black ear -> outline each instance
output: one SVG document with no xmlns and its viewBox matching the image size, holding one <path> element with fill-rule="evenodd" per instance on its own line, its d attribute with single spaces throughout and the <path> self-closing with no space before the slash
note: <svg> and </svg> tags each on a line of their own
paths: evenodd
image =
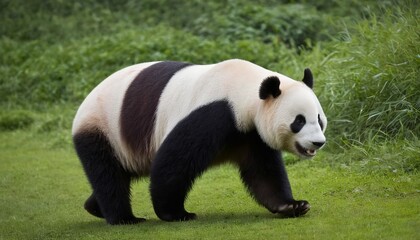
<svg viewBox="0 0 420 240">
<path fill-rule="evenodd" d="M 281 91 L 279 87 L 280 85 L 280 80 L 275 76 L 271 76 L 267 78 L 266 78 L 261 84 L 259 92 L 259 97 L 264 100 L 268 98 L 270 95 L 274 98 L 278 97 L 281 93 Z"/>
<path fill-rule="evenodd" d="M 311 70 L 308 68 L 307 67 L 304 71 L 304 76 L 302 81 L 310 88 L 312 89 L 313 87 L 313 76 Z"/>
</svg>

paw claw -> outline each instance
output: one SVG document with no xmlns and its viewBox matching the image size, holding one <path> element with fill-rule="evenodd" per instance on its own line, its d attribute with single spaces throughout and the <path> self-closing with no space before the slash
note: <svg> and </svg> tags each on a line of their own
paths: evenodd
<svg viewBox="0 0 420 240">
<path fill-rule="evenodd" d="M 293 203 L 285 204 L 281 205 L 278 209 L 278 213 L 288 217 L 296 217 L 301 216 L 307 213 L 310 209 L 310 204 L 306 201 L 302 200 L 304 201 L 294 201 Z"/>
</svg>

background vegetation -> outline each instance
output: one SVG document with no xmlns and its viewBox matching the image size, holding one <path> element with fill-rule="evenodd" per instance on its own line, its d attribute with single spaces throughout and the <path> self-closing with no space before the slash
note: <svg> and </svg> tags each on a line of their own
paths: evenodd
<svg viewBox="0 0 420 240">
<path fill-rule="evenodd" d="M 237 173 L 230 167 L 221 168 L 205 176 L 192 193 L 190 206 L 198 208 L 205 216 L 192 226 L 203 231 L 201 238 L 211 237 L 211 232 L 234 238 L 242 238 L 258 229 L 264 238 L 278 236 L 280 231 L 290 237 L 322 237 L 328 234 L 346 239 L 351 232 L 358 232 L 355 238 L 372 236 L 418 238 L 420 212 L 418 208 L 420 185 L 418 171 L 420 167 L 420 97 L 419 93 L 420 45 L 419 1 L 367 0 L 362 1 L 318 0 L 283 1 L 267 0 L 186 1 L 146 0 L 67 1 L 57 0 L 0 0 L 0 7 L 0 150 L 1 177 L 0 186 L 0 226 L 0 234 L 0 238 L 53 238 L 58 237 L 79 238 L 93 230 L 93 236 L 101 236 L 99 232 L 104 230 L 103 224 L 83 224 L 92 220 L 79 207 L 88 193 L 88 186 L 72 149 L 70 131 L 72 119 L 78 106 L 91 89 L 113 72 L 133 63 L 157 60 L 175 60 L 206 64 L 232 58 L 242 58 L 297 79 L 302 78 L 304 67 L 311 67 L 316 79 L 315 90 L 329 119 L 327 134 L 328 143 L 323 153 L 312 161 L 301 161 L 288 155 L 286 159 L 292 180 L 305 198 L 312 198 L 320 203 L 309 218 L 277 221 L 266 216 L 246 195 L 236 178 L 223 182 L 219 180 Z M 165 230 L 180 238 L 192 236 L 198 233 L 181 231 L 189 225 L 167 225 L 153 220 L 147 226 L 155 230 L 147 233 L 165 236 Z M 111 238 L 126 237 L 139 232 L 136 227 L 125 229 L 106 228 Z M 213 194 L 208 186 L 213 186 L 212 190 L 223 188 L 221 195 L 204 199 L 200 195 Z M 346 222 L 338 227 L 343 232 L 333 234 L 334 228 L 325 226 L 340 220 Z M 219 229 L 234 228 L 235 234 L 227 235 Z M 354 212 L 362 214 L 345 220 L 343 216 Z M 237 209 L 232 197 L 245 204 Z M 149 204 L 147 218 L 155 218 Z M 248 209 L 252 214 L 233 217 Z M 199 208 L 203 205 L 214 205 L 217 209 Z M 79 219 L 83 222 L 76 226 L 69 226 L 69 222 L 76 223 Z M 221 215 L 207 216 L 218 209 Z M 63 193 L 63 188 L 71 189 L 72 194 Z M 331 203 L 335 213 L 329 212 L 327 207 Z M 146 191 L 147 181 L 139 184 Z M 57 179 L 56 186 L 47 179 Z M 308 224 L 319 228 L 308 228 Z"/>
</svg>

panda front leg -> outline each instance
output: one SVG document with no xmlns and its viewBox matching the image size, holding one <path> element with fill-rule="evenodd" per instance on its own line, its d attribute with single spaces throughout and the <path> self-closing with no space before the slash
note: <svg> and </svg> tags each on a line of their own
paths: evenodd
<svg viewBox="0 0 420 240">
<path fill-rule="evenodd" d="M 198 153 L 198 149 L 191 150 L 190 143 L 187 139 L 183 139 L 184 134 L 170 134 L 160 148 L 157 153 L 152 165 L 150 190 L 154 209 L 157 216 L 164 221 L 184 221 L 191 220 L 196 218 L 196 214 L 187 212 L 184 207 L 184 202 L 188 193 L 192 186 L 195 178 L 198 176 L 208 167 L 210 159 L 206 157 L 200 157 Z"/>
<path fill-rule="evenodd" d="M 171 151 L 172 149 L 165 143 L 159 150 L 152 166 L 150 190 L 155 214 L 161 219 L 165 221 L 188 221 L 196 218 L 196 214 L 187 212 L 184 207 L 184 202 L 188 192 L 192 185 L 195 178 L 199 173 L 191 170 L 193 163 L 192 164 L 193 159 L 186 157 L 187 153 L 178 151 L 176 152 Z"/>
<path fill-rule="evenodd" d="M 232 112 L 227 102 L 223 101 L 217 101 L 204 106 L 194 111 L 180 122 L 176 126 L 166 138 L 160 147 L 152 164 L 150 189 L 153 205 L 155 212 L 160 219 L 167 221 L 184 221 L 196 218 L 196 214 L 187 212 L 184 207 L 184 202 L 188 193 L 192 186 L 195 179 L 204 172 L 233 135 L 237 133 Z"/>
<path fill-rule="evenodd" d="M 310 206 L 308 202 L 304 200 L 294 200 L 291 188 L 283 161 L 280 153 L 272 149 L 263 142 L 256 132 L 255 134 L 251 139 L 246 157 L 239 162 L 241 177 L 244 183 L 247 187 L 249 191 L 257 201 L 259 203 L 273 213 L 277 213 L 287 217 L 297 217 L 305 214 L 310 210 Z"/>
</svg>

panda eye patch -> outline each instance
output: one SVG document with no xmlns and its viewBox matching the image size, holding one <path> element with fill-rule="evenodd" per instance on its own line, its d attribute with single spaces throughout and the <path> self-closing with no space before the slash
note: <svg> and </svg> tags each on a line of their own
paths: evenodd
<svg viewBox="0 0 420 240">
<path fill-rule="evenodd" d="M 324 128 L 323 122 L 321 121 L 320 116 L 318 113 L 318 122 L 321 128 L 322 131 Z"/>
<path fill-rule="evenodd" d="M 298 133 L 303 127 L 306 123 L 306 120 L 304 116 L 300 114 L 298 115 L 297 115 L 294 121 L 291 125 L 290 127 L 293 133 Z"/>
</svg>

